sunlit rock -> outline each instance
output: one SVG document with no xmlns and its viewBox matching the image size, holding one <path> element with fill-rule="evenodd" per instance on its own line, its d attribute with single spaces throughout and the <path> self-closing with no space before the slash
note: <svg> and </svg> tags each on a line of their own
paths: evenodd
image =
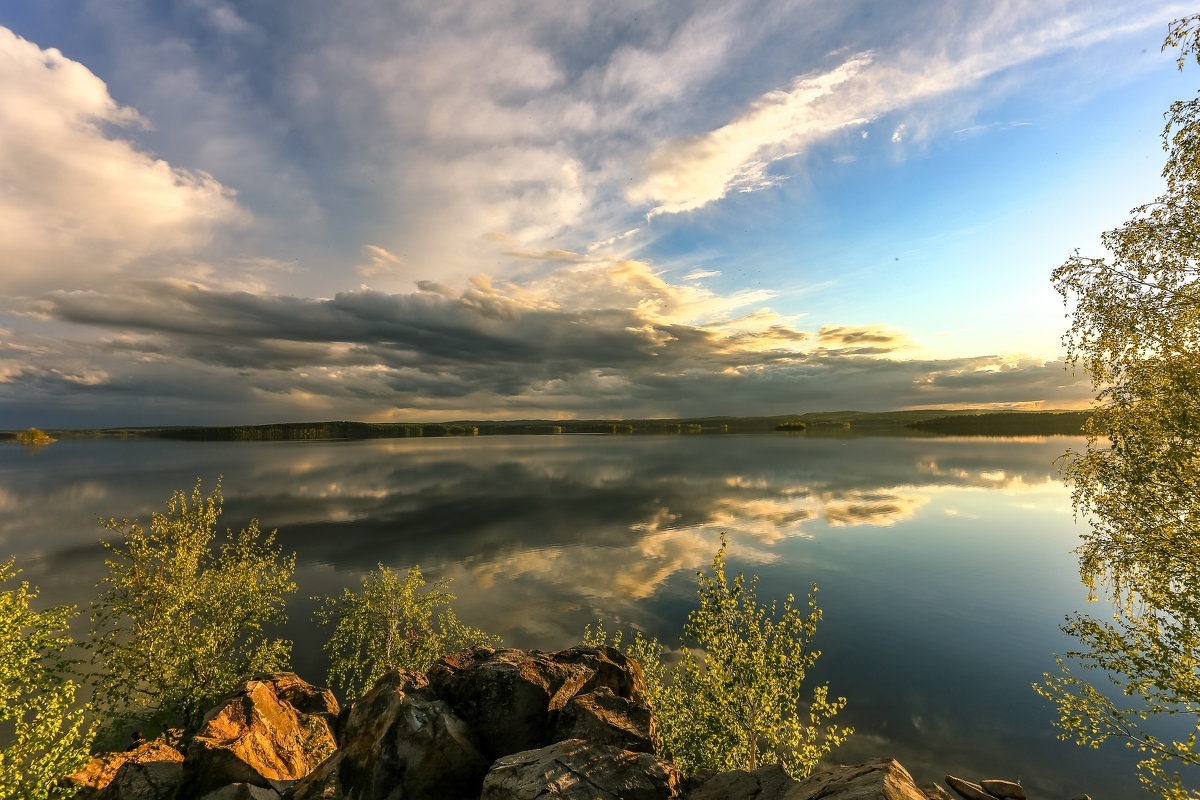
<svg viewBox="0 0 1200 800">
<path fill-rule="evenodd" d="M 94 756 L 82 769 L 65 779 L 79 788 L 75 796 L 76 800 L 157 800 L 174 796 L 183 779 L 183 754 L 160 739 L 144 743 L 131 750 Z"/>
<path fill-rule="evenodd" d="M 337 702 L 329 690 L 312 686 L 290 672 L 252 678 L 245 682 L 206 715 L 200 729 L 188 745 L 185 763 L 185 796 L 196 798 L 228 784 L 247 784 L 282 792 L 307 775 L 337 747 L 332 728 L 338 711 Z"/>
</svg>

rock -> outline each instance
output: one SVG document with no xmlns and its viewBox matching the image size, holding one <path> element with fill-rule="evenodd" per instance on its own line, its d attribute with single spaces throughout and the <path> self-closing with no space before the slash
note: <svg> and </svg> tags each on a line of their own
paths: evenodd
<svg viewBox="0 0 1200 800">
<path fill-rule="evenodd" d="M 160 800 L 173 797 L 183 780 L 183 754 L 160 739 L 144 743 L 132 750 L 95 756 L 79 771 L 67 777 L 66 781 L 79 787 L 75 797 L 79 800 Z"/>
<path fill-rule="evenodd" d="M 246 783 L 236 783 L 223 786 L 202 796 L 199 800 L 280 800 L 281 795 L 273 789 L 261 787 Z"/>
<path fill-rule="evenodd" d="M 592 745 L 579 738 L 554 743 L 544 748 L 521 752 L 498 759 L 486 776 L 480 800 L 665 800 L 678 797 L 681 777 L 676 769 L 651 754 L 626 751 L 607 745 Z"/>
<path fill-rule="evenodd" d="M 344 716 L 341 747 L 309 776 L 295 785 L 292 796 L 296 800 L 396 800 L 452 800 L 456 798 L 477 798 L 490 762 L 481 755 L 471 730 L 445 703 L 432 695 L 422 674 L 398 669 L 385 674 L 366 695 L 354 702 Z"/>
<path fill-rule="evenodd" d="M 760 768 L 752 772 L 741 770 L 712 774 L 685 794 L 687 800 L 727 800 L 731 798 L 744 798 L 748 800 L 781 800 L 790 790 L 798 785 L 797 781 L 791 778 L 781 766 L 775 764 Z"/>
<path fill-rule="evenodd" d="M 743 770 L 710 774 L 704 777 L 694 776 L 687 781 L 687 790 L 683 796 L 688 800 L 726 800 L 730 798 L 751 798 L 761 800 L 761 787 L 753 774 Z"/>
<path fill-rule="evenodd" d="M 327 688 L 314 686 L 293 673 L 276 673 L 270 675 L 256 676 L 257 679 L 270 683 L 279 699 L 289 704 L 299 713 L 324 716 L 330 722 L 339 715 L 339 705 L 332 691 Z"/>
<path fill-rule="evenodd" d="M 947 785 L 964 800 L 995 800 L 997 799 L 982 789 L 980 785 L 969 782 L 951 775 L 947 775 L 944 780 Z"/>
<path fill-rule="evenodd" d="M 605 685 L 594 691 L 572 697 L 562 708 L 551 738 L 556 741 L 576 738 L 585 740 L 592 744 L 610 745 L 629 751 L 653 753 L 654 720 L 649 706 L 615 694 Z"/>
<path fill-rule="evenodd" d="M 939 785 L 931 783 L 929 784 L 922 784 L 918 787 L 927 800 L 954 800 L 954 797 L 945 789 Z"/>
<path fill-rule="evenodd" d="M 311 686 L 290 672 L 256 677 L 246 681 L 205 716 L 200 729 L 189 744 L 185 761 L 185 796 L 197 798 L 228 784 L 248 784 L 282 792 L 309 773 L 337 747 L 332 724 L 339 708 L 330 690 Z"/>
<path fill-rule="evenodd" d="M 553 653 L 480 647 L 441 658 L 428 672 L 430 688 L 477 732 L 485 757 L 492 759 L 521 751 L 541 748 L 551 743 L 558 713 L 574 697 L 606 687 L 616 696 L 641 704 L 645 703 L 645 686 L 640 667 L 615 649 L 580 646 Z"/>
<path fill-rule="evenodd" d="M 926 800 L 926 795 L 918 788 L 907 770 L 895 759 L 879 759 L 856 766 L 833 766 L 818 770 L 784 795 L 786 800 Z"/>
<path fill-rule="evenodd" d="M 1020 784 L 1006 780 L 996 779 L 980 780 L 980 787 L 986 792 L 994 797 L 1003 800 L 1027 800 L 1027 794 Z"/>
</svg>

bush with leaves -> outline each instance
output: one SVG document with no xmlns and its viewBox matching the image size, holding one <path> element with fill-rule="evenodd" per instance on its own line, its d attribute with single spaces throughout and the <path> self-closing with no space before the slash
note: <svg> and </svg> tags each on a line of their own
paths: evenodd
<svg viewBox="0 0 1200 800">
<path fill-rule="evenodd" d="M 70 797 L 75 791 L 61 785 L 59 778 L 76 770 L 86 759 L 94 727 L 85 722 L 85 709 L 75 704 L 77 685 L 71 678 L 74 664 L 66 654 L 74 643 L 66 628 L 76 610 L 64 605 L 37 612 L 31 606 L 38 594 L 25 582 L 0 590 L 0 727 L 6 740 L 0 753 L 0 797 L 37 799 Z M 0 565 L 0 587 L 9 584 L 17 575 L 13 558 Z"/>
<path fill-rule="evenodd" d="M 846 740 L 853 730 L 829 722 L 846 704 L 846 698 L 830 699 L 827 685 L 815 687 L 807 704 L 802 704 L 803 682 L 821 653 L 810 645 L 822 613 L 815 600 L 816 585 L 808 598 L 808 614 L 795 607 L 792 594 L 781 604 L 760 605 L 756 595 L 757 575 L 747 580 L 741 572 L 730 583 L 725 572 L 726 543 L 724 539 L 712 563 L 712 574 L 698 573 L 698 607 L 690 612 L 684 628 L 681 657 L 673 666 L 665 665 L 662 645 L 637 633 L 625 653 L 642 665 L 657 723 L 658 748 L 688 774 L 703 770 L 753 770 L 765 764 L 780 763 L 793 778 L 809 775 L 821 757 Z M 616 633 L 611 643 L 602 625 L 585 633 L 585 644 L 622 646 L 622 635 Z"/>
<path fill-rule="evenodd" d="M 404 576 L 381 564 L 363 578 L 361 593 L 346 588 L 340 597 L 313 598 L 323 603 L 315 614 L 322 625 L 333 625 L 333 632 L 324 647 L 331 659 L 328 681 L 348 698 L 363 695 L 386 670 L 397 667 L 425 671 L 441 656 L 477 645 L 499 645 L 500 638 L 463 624 L 449 606 L 456 597 L 447 591 L 449 579 L 441 579 L 428 588 L 419 567 L 413 565 Z"/>
<path fill-rule="evenodd" d="M 274 532 L 262 535 L 256 519 L 237 534 L 227 530 L 224 542 L 216 543 L 216 527 L 223 505 L 220 481 L 206 498 L 198 480 L 190 495 L 179 489 L 168 500 L 166 513 L 154 513 L 148 528 L 129 520 L 102 520 L 102 526 L 119 538 L 104 542 L 108 575 L 99 583 L 100 593 L 92 607 L 96 702 L 112 733 L 135 722 L 150 736 L 176 725 L 190 733 L 200 723 L 203 713 L 243 678 L 255 673 L 285 669 L 289 663 L 291 642 L 270 636 L 266 627 L 285 621 L 284 598 L 297 588 L 292 579 L 296 556 L 284 556 L 274 544 Z"/>
</svg>

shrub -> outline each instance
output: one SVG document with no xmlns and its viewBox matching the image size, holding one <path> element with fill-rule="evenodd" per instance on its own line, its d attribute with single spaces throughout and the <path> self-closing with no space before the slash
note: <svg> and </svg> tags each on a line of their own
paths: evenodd
<svg viewBox="0 0 1200 800">
<path fill-rule="evenodd" d="M 441 579 L 429 588 L 418 566 L 412 566 L 405 576 L 381 564 L 363 578 L 361 593 L 346 588 L 340 597 L 313 598 L 323 603 L 316 613 L 319 623 L 333 626 L 333 632 L 324 646 L 331 660 L 328 682 L 343 692 L 345 697 L 356 697 L 366 692 L 388 669 L 399 667 L 425 672 L 440 656 L 476 645 L 498 645 L 500 638 L 463 624 L 449 607 L 455 596 L 447 591 L 449 580 Z"/>
<path fill-rule="evenodd" d="M 624 652 L 642 665 L 658 726 L 656 746 L 688 774 L 707 768 L 720 771 L 747 769 L 778 762 L 794 777 L 809 775 L 820 758 L 849 737 L 853 730 L 828 723 L 846 704 L 846 698 L 829 699 L 828 685 L 816 686 L 806 706 L 801 704 L 804 678 L 821 653 L 810 646 L 822 613 L 815 601 L 816 585 L 808 597 L 808 614 L 795 607 L 792 594 L 781 604 L 759 605 L 756 595 L 757 575 L 747 580 L 741 572 L 730 583 L 725 574 L 726 543 L 723 538 L 709 574 L 698 573 L 698 607 L 690 612 L 685 627 L 680 660 L 670 667 L 664 663 L 664 648 L 655 640 L 637 634 Z M 585 642 L 596 646 L 610 643 L 602 625 L 585 631 Z M 623 638 L 618 632 L 611 643 L 620 649 Z"/>
<path fill-rule="evenodd" d="M 37 799 L 69 797 L 75 791 L 59 785 L 59 779 L 84 763 L 94 727 L 85 722 L 85 709 L 74 704 L 78 684 L 70 678 L 74 664 L 64 653 L 74 644 L 66 629 L 75 609 L 62 605 L 39 612 L 30 608 L 38 593 L 23 582 L 0 591 L 0 729 L 12 736 L 0 754 L 0 797 Z M 0 565 L 0 586 L 8 584 L 18 575 L 13 558 Z"/>
<path fill-rule="evenodd" d="M 227 530 L 225 541 L 215 546 L 216 525 L 223 507 L 220 481 L 206 498 L 198 480 L 190 495 L 176 490 L 167 503 L 167 512 L 153 514 L 149 529 L 128 520 L 101 521 L 106 529 L 120 538 L 103 542 L 109 552 L 107 576 L 100 582 L 100 596 L 93 602 L 91 642 L 95 653 L 97 706 L 104 712 L 111 733 L 134 720 L 151 736 L 176 724 L 189 733 L 200 723 L 203 713 L 237 682 L 254 673 L 287 668 L 291 642 L 268 636 L 264 627 L 285 621 L 284 596 L 293 592 L 294 554 L 285 558 L 274 544 L 274 532 L 262 536 L 256 520 L 236 535 Z"/>
</svg>

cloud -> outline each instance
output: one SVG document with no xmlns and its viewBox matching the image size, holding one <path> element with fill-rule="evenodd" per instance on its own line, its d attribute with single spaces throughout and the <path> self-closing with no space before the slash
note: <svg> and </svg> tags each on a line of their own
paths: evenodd
<svg viewBox="0 0 1200 800">
<path fill-rule="evenodd" d="M 823 346 L 833 348 L 854 348 L 858 354 L 883 353 L 910 345 L 902 333 L 891 330 L 882 325 L 860 326 L 824 325 L 818 332 L 818 341 Z"/>
<path fill-rule="evenodd" d="M 5 133 L 0 139 L 0 263 L 0 291 L 29 292 L 58 286 L 94 286 L 157 255 L 189 253 L 209 243 L 216 231 L 245 217 L 230 191 L 207 173 L 177 168 L 138 149 L 131 141 L 113 137 L 112 130 L 143 128 L 147 123 L 133 109 L 116 104 L 103 82 L 82 65 L 51 49 L 44 50 L 0 27 L 0 123 Z"/>
<path fill-rule="evenodd" d="M 651 215 L 689 211 L 720 199 L 731 191 L 751 191 L 775 184 L 780 178 L 767 173 L 770 163 L 793 154 L 806 143 L 828 135 L 837 129 L 866 122 L 866 117 L 848 118 L 839 114 L 822 114 L 821 109 L 839 86 L 849 81 L 871 63 L 870 54 L 862 54 L 846 61 L 826 73 L 798 77 L 789 89 L 770 92 L 757 100 L 746 113 L 732 122 L 707 134 L 672 141 L 653 152 L 647 164 L 645 177 L 628 192 L 632 202 L 652 204 Z"/>
<path fill-rule="evenodd" d="M 356 269 L 359 275 L 365 278 L 377 277 L 392 272 L 403 263 L 400 259 L 385 249 L 374 245 L 364 245 L 362 249 L 364 256 L 368 259 L 366 263 L 358 265 Z"/>
<path fill-rule="evenodd" d="M 1128 17 L 1119 12 L 1089 16 L 1047 10 L 1022 0 L 1016 0 L 956 13 L 935 4 L 926 11 L 940 15 L 939 24 L 926 30 L 911 26 L 900 41 L 836 58 L 833 64 L 795 77 L 788 86 L 762 93 L 730 121 L 705 132 L 676 136 L 654 148 L 627 194 L 629 201 L 649 207 L 648 216 L 692 211 L 721 200 L 731 193 L 762 190 L 787 178 L 780 162 L 800 156 L 845 130 L 901 112 L 908 116 L 892 126 L 891 143 L 924 139 L 940 128 L 940 112 L 921 108 L 933 102 L 945 102 L 1006 69 L 1067 49 L 1075 48 L 1162 22 L 1147 14 Z"/>
<path fill-rule="evenodd" d="M 945 404 L 1077 403 L 1088 395 L 1087 384 L 1064 373 L 1060 364 L 989 357 L 900 361 L 889 356 L 905 337 L 882 326 L 826 326 L 815 336 L 767 309 L 743 310 L 762 299 L 753 292 L 722 298 L 692 284 L 672 284 L 638 261 L 566 267 L 527 281 L 497 281 L 482 275 L 458 287 L 423 281 L 407 295 L 360 290 L 320 299 L 210 289 L 177 280 L 139 281 L 100 290 L 51 292 L 30 305 L 44 326 L 71 326 L 86 338 L 42 337 L 15 331 L 0 350 L 0 406 L 9 420 L 21 414 L 70 415 L 84 407 L 122 424 L 148 423 L 156 405 L 179 408 L 162 421 L 237 422 L 324 418 L 421 419 L 477 417 L 597 416 L 628 417 L 771 413 L 826 408 L 877 409 Z M 131 419 L 127 398 L 139 397 L 138 419 Z"/>
<path fill-rule="evenodd" d="M 778 0 L 746 0 L 659 5 L 640 0 L 469 4 L 439 6 L 367 0 L 333 20 L 325 3 L 292 3 L 286 16 L 230 2 L 185 3 L 171 15 L 146 15 L 125 4 L 91 4 L 76 21 L 80 58 L 92 57 L 122 101 L 136 107 L 161 129 L 139 133 L 174 166 L 175 201 L 146 205 L 157 212 L 174 207 L 187 212 L 170 231 L 96 223 L 101 245 L 69 249 L 50 242 L 37 252 L 42 260 L 57 260 L 63 280 L 33 287 L 80 286 L 99 269 L 131 271 L 137 259 L 196 250 L 245 212 L 232 199 L 254 212 L 253 227 L 235 240 L 279 260 L 305 262 L 286 283 L 288 290 L 324 296 L 359 283 L 358 257 L 340 249 L 369 242 L 402 260 L 390 279 L 460 279 L 484 269 L 500 277 L 529 274 L 528 254 L 573 253 L 644 257 L 656 231 L 633 237 L 645 216 L 700 208 L 734 192 L 764 188 L 799 172 L 810 150 L 866 121 L 903 113 L 909 142 L 941 129 L 925 120 L 932 102 L 953 109 L 988 76 L 1069 46 L 1109 36 L 1162 15 L 1103 4 L 1086 15 L 1023 0 L 964 8 L 936 1 L 878 15 L 877 24 L 862 24 L 860 4 L 836 4 L 811 15 Z M 160 258 L 140 273 L 186 271 Z M 495 231 L 510 237 L 504 252 L 482 237 Z M 970 110 L 954 115 L 952 130 L 972 123 Z M 122 139 L 113 140 L 135 154 L 148 152 Z M 70 220 L 44 229 L 64 236 Z"/>
</svg>

